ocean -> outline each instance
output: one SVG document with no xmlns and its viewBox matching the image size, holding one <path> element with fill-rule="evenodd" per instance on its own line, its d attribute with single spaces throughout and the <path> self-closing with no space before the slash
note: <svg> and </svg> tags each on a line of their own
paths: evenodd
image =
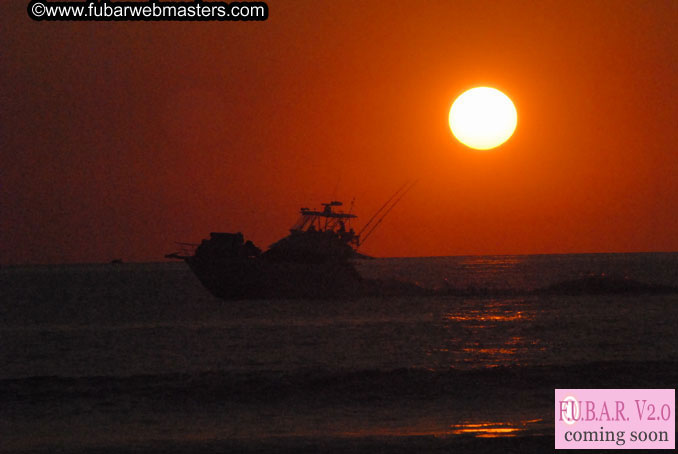
<svg viewBox="0 0 678 454">
<path fill-rule="evenodd" d="M 365 277 L 400 278 L 435 288 L 483 289 L 470 296 L 448 295 L 302 300 L 221 301 L 208 294 L 184 263 L 60 265 L 2 267 L 0 274 L 0 452 L 154 452 L 541 452 L 553 450 L 554 388 L 676 388 L 678 374 L 678 292 L 539 292 L 535 290 L 590 276 L 612 276 L 661 287 L 678 287 L 678 253 L 510 256 L 398 258 L 359 261 L 357 268 Z"/>
</svg>

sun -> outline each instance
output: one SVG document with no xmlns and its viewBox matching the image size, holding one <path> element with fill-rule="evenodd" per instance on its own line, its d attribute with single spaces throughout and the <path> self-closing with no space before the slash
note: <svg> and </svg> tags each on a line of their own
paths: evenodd
<svg viewBox="0 0 678 454">
<path fill-rule="evenodd" d="M 466 91 L 457 98 L 452 105 L 449 114 L 449 125 L 453 134 L 460 142 L 473 149 L 484 150 L 495 148 L 509 139 L 515 130 L 517 123 L 517 113 L 514 105 L 510 98 L 497 89 L 486 87 L 476 87 Z"/>
</svg>

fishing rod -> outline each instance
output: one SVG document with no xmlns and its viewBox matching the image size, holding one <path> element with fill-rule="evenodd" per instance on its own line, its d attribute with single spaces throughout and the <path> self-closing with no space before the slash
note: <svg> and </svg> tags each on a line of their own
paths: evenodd
<svg viewBox="0 0 678 454">
<path fill-rule="evenodd" d="M 372 228 L 366 233 L 365 237 L 361 240 L 361 245 L 365 244 L 364 243 L 381 223 L 390 212 L 402 199 L 418 182 L 418 180 L 414 180 L 416 181 L 410 183 L 406 183 L 407 187 L 389 207 L 383 214 Z"/>
<path fill-rule="evenodd" d="M 410 184 L 410 181 L 408 180 L 380 207 L 374 214 L 358 233 L 358 237 L 368 228 L 373 221 L 384 209 L 406 186 Z"/>
</svg>

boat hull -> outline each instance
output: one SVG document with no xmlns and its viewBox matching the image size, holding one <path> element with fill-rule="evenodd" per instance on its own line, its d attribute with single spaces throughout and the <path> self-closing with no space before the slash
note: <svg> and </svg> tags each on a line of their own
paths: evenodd
<svg viewBox="0 0 678 454">
<path fill-rule="evenodd" d="M 186 262 L 205 288 L 218 298 L 229 300 L 285 298 L 329 298 L 355 296 L 365 293 L 365 282 L 350 262 L 302 263 L 294 262 L 275 262 L 256 257 L 237 257 L 209 260 L 194 256 L 186 258 Z"/>
</svg>

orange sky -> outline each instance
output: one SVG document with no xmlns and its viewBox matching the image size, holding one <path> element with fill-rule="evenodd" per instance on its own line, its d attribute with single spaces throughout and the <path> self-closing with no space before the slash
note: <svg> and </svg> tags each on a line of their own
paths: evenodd
<svg viewBox="0 0 678 454">
<path fill-rule="evenodd" d="M 27 1 L 14 0 L 0 3 L 0 207 L 0 264 L 160 260 L 179 241 L 197 242 L 211 231 L 241 231 L 261 247 L 286 234 L 301 206 L 316 207 L 334 197 L 347 202 L 356 197 L 356 212 L 365 221 L 406 179 L 421 179 L 365 246 L 365 252 L 380 256 L 409 256 L 678 250 L 678 89 L 678 1 L 486 1 L 367 2 L 270 1 L 268 21 L 244 23 L 36 23 L 26 16 Z M 456 142 L 447 125 L 447 112 L 456 95 L 478 84 L 496 87 L 512 98 L 518 111 L 518 130 L 507 143 L 491 152 L 476 152 Z"/>
</svg>

